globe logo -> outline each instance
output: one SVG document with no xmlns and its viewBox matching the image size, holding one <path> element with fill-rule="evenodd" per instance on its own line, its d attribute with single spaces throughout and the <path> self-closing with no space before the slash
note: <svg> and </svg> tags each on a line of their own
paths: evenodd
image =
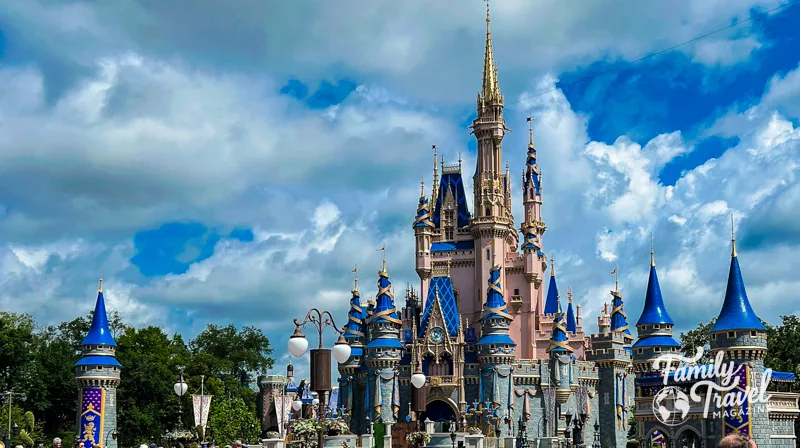
<svg viewBox="0 0 800 448">
<path fill-rule="evenodd" d="M 659 421 L 668 426 L 676 426 L 686 421 L 690 408 L 690 401 L 686 394 L 678 388 L 674 386 L 669 386 L 660 390 L 654 397 L 652 406 L 654 414 Z"/>
</svg>

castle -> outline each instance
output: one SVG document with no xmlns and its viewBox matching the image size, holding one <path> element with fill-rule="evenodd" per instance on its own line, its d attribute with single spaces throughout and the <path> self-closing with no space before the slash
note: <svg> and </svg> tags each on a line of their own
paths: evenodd
<svg viewBox="0 0 800 448">
<path fill-rule="evenodd" d="M 339 407 L 348 411 L 351 430 L 358 434 L 369 432 L 371 424 L 426 420 L 455 423 L 462 430 L 473 426 L 497 437 L 559 437 L 568 432 L 573 441 L 591 445 L 593 441 L 604 447 L 624 447 L 628 439 L 628 422 L 635 409 L 636 428 L 632 430 L 646 446 L 711 446 L 725 434 L 734 431 L 749 433 L 763 446 L 794 446 L 794 421 L 797 417 L 797 393 L 773 394 L 768 403 L 753 406 L 748 425 L 734 424 L 729 418 L 705 419 L 692 408 L 687 421 L 673 426 L 659 423 L 652 409 L 653 398 L 663 387 L 651 364 L 661 354 L 678 353 L 680 345 L 672 336 L 674 324 L 666 310 L 657 279 L 654 256 L 651 250 L 650 277 L 643 311 L 637 322 L 638 340 L 634 341 L 618 285 L 599 318 L 596 334 L 584 333 L 580 306 L 573 305 L 571 289 L 567 292 L 566 311 L 557 287 L 555 260 L 543 252 L 543 236 L 547 229 L 542 216 L 542 178 L 531 128 L 521 185 L 524 214 L 519 230 L 515 226 L 511 201 L 512 182 L 508 166 L 503 164 L 504 104 L 493 54 L 489 10 L 487 5 L 485 54 L 481 88 L 477 98 L 477 116 L 470 127 L 477 141 L 477 158 L 471 207 L 465 192 L 461 162 L 451 165 L 438 160 L 434 145 L 433 188 L 428 196 L 423 185 L 413 225 L 416 248 L 416 271 L 420 279 L 419 296 L 413 288 L 407 291 L 404 306 L 398 310 L 385 258 L 378 276 L 377 299 L 363 302 L 356 278 L 343 335 L 352 348 L 350 360 L 339 366 Z M 756 383 L 764 373 L 763 358 L 766 348 L 766 331 L 748 302 L 734 250 L 728 287 L 722 310 L 711 333 L 712 351 L 725 351 L 727 359 L 743 365 Z M 410 384 L 414 373 L 425 374 L 425 385 L 419 390 Z M 795 381 L 792 374 L 775 372 L 772 381 Z"/>
</svg>

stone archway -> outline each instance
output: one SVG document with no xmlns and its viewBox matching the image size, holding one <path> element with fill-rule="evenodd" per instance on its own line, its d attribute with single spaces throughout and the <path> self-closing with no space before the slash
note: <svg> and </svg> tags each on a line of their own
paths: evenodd
<svg viewBox="0 0 800 448">
<path fill-rule="evenodd" d="M 457 412 L 452 403 L 447 400 L 439 398 L 436 398 L 431 400 L 427 403 L 425 411 L 421 414 L 420 418 L 424 421 L 428 419 L 435 422 L 442 421 L 457 421 Z"/>
<path fill-rule="evenodd" d="M 676 433 L 675 439 L 676 448 L 701 448 L 702 444 L 701 434 L 692 426 L 684 426 L 681 430 Z"/>
<path fill-rule="evenodd" d="M 648 435 L 643 439 L 644 444 L 641 448 L 651 448 L 655 447 L 662 448 L 672 448 L 672 438 L 670 433 L 663 428 L 657 426 L 650 429 Z"/>
</svg>

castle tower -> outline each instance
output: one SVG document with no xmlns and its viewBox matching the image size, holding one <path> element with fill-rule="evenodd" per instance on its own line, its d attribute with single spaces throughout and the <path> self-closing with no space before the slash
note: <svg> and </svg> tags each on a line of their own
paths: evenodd
<svg viewBox="0 0 800 448">
<path fill-rule="evenodd" d="M 747 395 L 747 387 L 761 390 L 761 383 L 765 377 L 764 357 L 767 352 L 767 330 L 753 310 L 748 298 L 739 264 L 733 227 L 733 217 L 731 217 L 732 234 L 731 241 L 732 246 L 730 266 L 726 292 L 721 311 L 709 332 L 711 339 L 710 344 L 712 357 L 722 350 L 726 362 L 731 362 L 741 367 L 734 376 L 739 385 L 732 393 L 739 395 Z M 772 431 L 766 402 L 753 403 L 751 397 L 746 397 L 741 407 L 728 406 L 723 411 L 724 417 L 715 421 L 719 438 L 734 432 L 744 433 L 752 437 L 759 446 L 771 446 L 773 441 L 769 438 Z"/>
<path fill-rule="evenodd" d="M 667 311 L 663 300 L 656 270 L 654 252 L 651 246 L 650 269 L 648 284 L 642 313 L 636 325 L 639 338 L 633 346 L 633 359 L 634 369 L 638 372 L 650 372 L 653 367 L 653 360 L 661 355 L 671 353 L 677 353 L 681 346 L 673 337 L 673 329 L 674 323 Z"/>
<path fill-rule="evenodd" d="M 80 360 L 75 364 L 77 381 L 79 389 L 79 402 L 77 418 L 77 437 L 86 448 L 99 447 L 116 448 L 117 417 L 116 390 L 120 381 L 121 364 L 115 359 L 116 344 L 110 330 L 104 300 L 101 276 L 99 281 L 98 294 L 90 328 L 81 345 L 83 354 Z"/>
<path fill-rule="evenodd" d="M 396 422 L 397 417 L 400 406 L 399 399 L 399 384 L 396 370 L 403 354 L 403 347 L 399 339 L 399 334 L 402 323 L 397 314 L 391 284 L 386 266 L 385 255 L 382 268 L 379 272 L 377 300 L 372 313 L 367 319 L 367 323 L 370 340 L 366 346 L 366 363 L 367 369 L 366 388 L 367 419 L 373 422 L 378 421 L 388 424 Z"/>
<path fill-rule="evenodd" d="M 522 246 L 524 262 L 524 272 L 526 280 L 536 288 L 531 288 L 531 300 L 530 309 L 542 315 L 543 305 L 543 292 L 540 287 L 546 267 L 545 256 L 542 250 L 542 236 L 547 229 L 541 215 L 542 199 L 541 174 L 537 159 L 537 155 L 533 139 L 532 117 L 528 117 L 529 129 L 529 141 L 526 158 L 526 166 L 522 181 L 522 192 L 524 212 L 524 221 L 519 228 L 524 238 Z M 535 321 L 532 325 L 539 325 Z"/>
<path fill-rule="evenodd" d="M 480 364 L 478 399 L 481 403 L 492 402 L 490 409 L 500 413 L 505 412 L 511 416 L 511 395 L 513 391 L 512 366 L 515 356 L 515 344 L 509 335 L 508 327 L 513 318 L 508 312 L 506 303 L 503 296 L 500 277 L 500 265 L 494 265 L 489 275 L 490 281 L 483 313 L 480 319 L 482 327 L 482 336 L 477 343 L 478 349 L 478 360 Z"/>
<path fill-rule="evenodd" d="M 492 45 L 489 5 L 487 1 L 485 56 L 481 90 L 477 99 L 477 116 L 471 127 L 477 141 L 477 159 L 475 173 L 473 177 L 474 215 L 470 225 L 470 233 L 474 239 L 475 253 L 474 279 L 479 286 L 488 284 L 493 261 L 489 256 L 489 245 L 493 243 L 503 265 L 507 253 L 518 248 L 518 235 L 514 228 L 510 205 L 510 178 L 503 169 L 502 141 L 507 128 L 503 115 L 504 99 L 499 87 Z M 473 309 L 477 311 L 481 309 L 484 302 L 482 295 L 483 287 L 478 287 L 479 296 L 474 299 Z"/>
<path fill-rule="evenodd" d="M 560 312 L 560 299 L 556 282 L 555 263 L 555 254 L 551 258 L 551 269 L 546 301 L 544 307 L 543 315 L 555 315 Z"/>
<path fill-rule="evenodd" d="M 619 290 L 617 273 L 615 268 L 614 272 L 615 276 L 615 290 L 611 292 L 612 298 L 612 312 L 610 320 L 610 331 L 613 333 L 617 333 L 621 334 L 624 342 L 624 349 L 630 353 L 631 351 L 631 343 L 634 339 L 630 331 L 624 307 L 622 296 Z"/>
<path fill-rule="evenodd" d="M 352 421 L 363 421 L 365 414 L 364 398 L 358 392 L 359 379 L 357 373 L 359 368 L 363 365 L 367 315 L 361 304 L 360 297 L 357 268 L 353 269 L 354 277 L 354 284 L 347 321 L 344 327 L 344 337 L 351 348 L 351 355 L 347 362 L 338 365 L 340 375 L 339 382 L 339 396 L 342 404 L 350 414 Z"/>
<path fill-rule="evenodd" d="M 610 332 L 610 324 L 609 305 L 607 302 L 603 304 L 603 309 L 601 314 L 598 318 L 598 324 L 599 334 L 604 335 Z"/>
<path fill-rule="evenodd" d="M 427 287 L 431 274 L 432 268 L 431 259 L 432 255 L 431 250 L 431 246 L 433 242 L 434 226 L 431 215 L 430 204 L 425 195 L 424 184 L 424 178 L 421 182 L 421 193 L 413 226 L 416 242 L 416 271 L 422 282 L 423 291 L 427 291 Z"/>
</svg>

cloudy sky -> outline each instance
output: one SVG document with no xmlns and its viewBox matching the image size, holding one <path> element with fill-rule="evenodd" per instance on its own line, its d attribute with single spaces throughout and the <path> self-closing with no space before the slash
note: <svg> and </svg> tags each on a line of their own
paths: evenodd
<svg viewBox="0 0 800 448">
<path fill-rule="evenodd" d="M 473 172 L 475 145 L 466 128 L 473 118 L 483 59 L 484 5 L 480 0 L 214 1 L 191 2 L 6 0 L 0 12 L 0 309 L 33 314 L 42 325 L 86 314 L 93 306 L 99 267 L 103 264 L 108 303 L 134 325 L 155 324 L 193 337 L 208 322 L 256 325 L 270 336 L 281 359 L 295 318 L 311 306 L 327 308 L 344 322 L 354 263 L 360 265 L 364 295 L 374 294 L 381 244 L 386 244 L 390 271 L 400 298 L 407 282 L 414 282 L 412 224 L 422 174 L 430 181 L 434 142 L 450 163 L 463 153 L 466 173 Z M 550 0 L 495 0 L 492 21 L 496 59 L 510 133 L 503 144 L 513 174 L 523 171 L 527 138 L 525 116 L 535 115 L 535 136 L 544 178 L 545 248 L 558 254 L 560 287 L 571 285 L 590 331 L 614 281 L 609 272 L 618 265 L 628 313 L 634 322 L 641 310 L 649 262 L 650 232 L 654 232 L 659 275 L 669 311 L 682 331 L 716 315 L 721 305 L 729 263 L 730 213 L 736 216 L 740 258 L 752 306 L 769 323 L 799 310 L 797 265 L 800 261 L 800 185 L 795 179 L 800 159 L 800 7 L 785 0 L 586 1 L 575 4 Z M 737 26 L 635 63 L 640 58 L 738 22 Z M 519 194 L 515 189 L 515 216 L 522 217 Z"/>
</svg>

